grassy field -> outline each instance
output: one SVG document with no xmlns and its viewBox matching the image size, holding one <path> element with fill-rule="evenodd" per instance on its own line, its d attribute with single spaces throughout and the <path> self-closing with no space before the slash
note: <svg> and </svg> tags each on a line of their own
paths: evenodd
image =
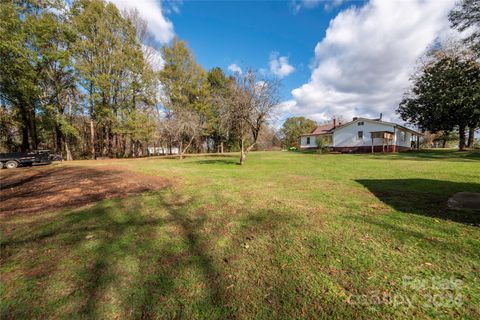
<svg viewBox="0 0 480 320">
<path fill-rule="evenodd" d="M 363 155 L 322 155 L 285 152 L 252 153 L 243 167 L 237 165 L 237 156 L 195 157 L 182 160 L 166 159 L 141 159 L 106 161 L 79 161 L 59 166 L 115 166 L 172 180 L 170 187 L 120 199 L 105 200 L 79 208 L 31 215 L 12 215 L 1 218 L 1 319 L 93 318 L 114 319 L 134 318 L 143 319 L 221 319 L 322 318 L 327 319 L 480 318 L 480 213 L 446 210 L 448 196 L 460 191 L 480 191 L 480 153 L 436 152 Z"/>
</svg>

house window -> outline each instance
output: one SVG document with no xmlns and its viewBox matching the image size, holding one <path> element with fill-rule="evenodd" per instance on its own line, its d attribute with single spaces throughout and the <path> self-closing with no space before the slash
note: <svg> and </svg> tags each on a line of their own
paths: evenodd
<svg viewBox="0 0 480 320">
<path fill-rule="evenodd" d="M 358 139 L 361 140 L 363 139 L 363 131 L 358 131 L 357 136 Z"/>
<path fill-rule="evenodd" d="M 363 123 L 365 122 L 361 121 L 357 123 L 358 126 L 362 126 L 365 124 Z"/>
<path fill-rule="evenodd" d="M 307 137 L 306 140 L 306 144 L 309 145 L 310 145 L 310 137 Z"/>
<path fill-rule="evenodd" d="M 404 143 L 406 140 L 406 136 L 407 136 L 405 131 L 402 131 L 401 134 L 401 138 Z"/>
</svg>

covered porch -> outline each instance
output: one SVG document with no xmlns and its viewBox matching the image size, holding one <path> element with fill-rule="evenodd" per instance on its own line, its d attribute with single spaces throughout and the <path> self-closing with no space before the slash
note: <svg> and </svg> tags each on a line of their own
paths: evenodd
<svg viewBox="0 0 480 320">
<path fill-rule="evenodd" d="M 404 151 L 407 149 L 418 149 L 420 144 L 420 136 L 422 135 L 414 131 L 407 131 L 411 134 L 410 141 L 407 146 L 396 143 L 395 138 L 395 132 L 389 131 L 375 131 L 371 132 L 371 148 L 370 152 L 391 152 Z"/>
<path fill-rule="evenodd" d="M 377 152 L 395 152 L 395 145 L 394 143 L 395 133 L 390 131 L 373 131 L 375 132 L 371 132 L 371 151 L 372 153 Z M 377 148 L 381 146 L 381 149 Z"/>
</svg>

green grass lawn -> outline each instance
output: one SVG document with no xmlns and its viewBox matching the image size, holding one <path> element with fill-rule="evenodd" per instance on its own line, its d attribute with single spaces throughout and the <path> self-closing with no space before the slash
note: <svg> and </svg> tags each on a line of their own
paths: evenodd
<svg viewBox="0 0 480 320">
<path fill-rule="evenodd" d="M 148 174 L 161 176 L 177 181 L 170 188 L 116 200 L 107 200 L 80 208 L 34 215 L 5 217 L 1 221 L 1 319 L 89 318 L 120 319 L 128 318 L 239 319 L 305 318 L 344 319 L 453 318 L 480 319 L 480 213 L 445 210 L 448 196 L 460 191 L 480 191 L 480 153 L 437 152 L 361 155 L 321 155 L 290 152 L 261 152 L 249 154 L 246 166 L 237 166 L 237 156 L 211 157 L 193 157 L 182 160 L 166 159 L 136 159 L 115 161 L 115 165 Z M 78 161 L 68 165 L 111 165 L 105 161 Z"/>
</svg>

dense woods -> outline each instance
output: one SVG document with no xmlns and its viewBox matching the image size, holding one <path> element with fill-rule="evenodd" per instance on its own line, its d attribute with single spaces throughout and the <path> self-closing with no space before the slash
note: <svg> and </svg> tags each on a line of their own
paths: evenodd
<svg viewBox="0 0 480 320">
<path fill-rule="evenodd" d="M 84 158 L 145 156 L 149 147 L 163 148 L 169 152 L 174 148 L 182 155 L 189 152 L 221 152 L 268 148 L 278 143 L 276 135 L 268 125 L 278 98 L 278 82 L 270 79 L 260 79 L 252 70 L 244 75 L 228 76 L 219 68 L 206 71 L 196 62 L 186 43 L 178 38 L 160 48 L 147 30 L 147 26 L 136 11 L 120 12 L 115 5 L 103 0 L 75 0 L 68 4 L 63 1 L 2 1 L 0 12 L 0 148 L 0 152 L 36 149 L 49 149 L 62 154 L 65 159 Z M 246 113 L 239 118 L 239 112 Z"/>
</svg>

